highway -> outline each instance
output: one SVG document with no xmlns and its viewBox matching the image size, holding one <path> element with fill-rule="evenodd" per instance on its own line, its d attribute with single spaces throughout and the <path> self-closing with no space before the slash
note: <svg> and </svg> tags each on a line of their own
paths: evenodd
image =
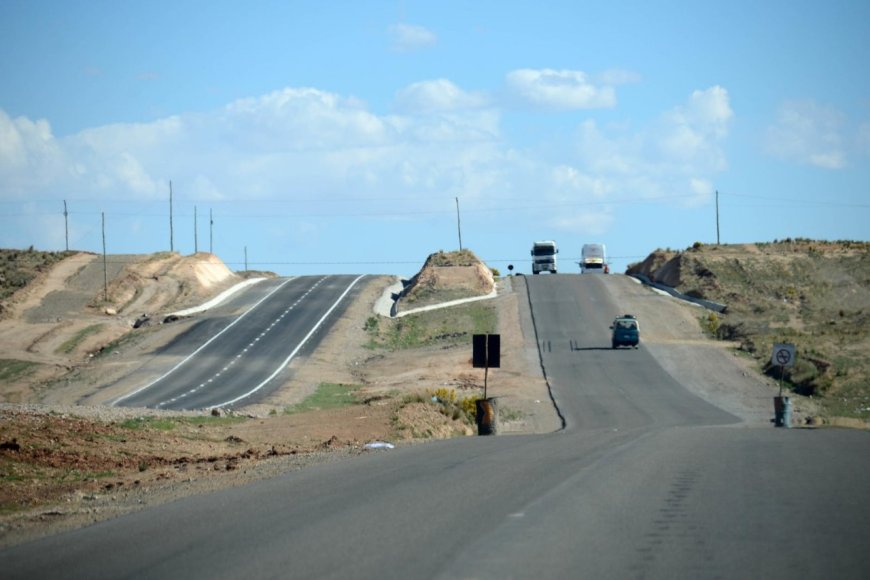
<svg viewBox="0 0 870 580">
<path fill-rule="evenodd" d="M 328 332 L 330 324 L 350 301 L 361 277 L 355 276 L 308 276 L 295 278 L 280 278 L 263 282 L 248 290 L 183 334 L 163 349 L 164 353 L 180 356 L 181 360 L 161 376 L 142 385 L 115 401 L 116 405 L 180 410 L 231 406 L 237 404 L 248 404 L 280 385 L 280 381 L 273 381 L 302 348 L 314 348 L 317 339 Z"/>
<path fill-rule="evenodd" d="M 525 338 L 541 345 L 542 364 L 567 427 L 551 435 L 460 438 L 382 452 L 291 473 L 244 487 L 182 500 L 0 552 L 4 578 L 672 578 L 866 578 L 870 563 L 870 436 L 863 432 L 836 429 L 792 430 L 750 426 L 689 392 L 666 372 L 646 349 L 611 351 L 607 326 L 614 312 L 620 311 L 609 290 L 619 277 L 558 275 L 516 279 L 518 293 L 527 288 L 537 336 Z"/>
</svg>

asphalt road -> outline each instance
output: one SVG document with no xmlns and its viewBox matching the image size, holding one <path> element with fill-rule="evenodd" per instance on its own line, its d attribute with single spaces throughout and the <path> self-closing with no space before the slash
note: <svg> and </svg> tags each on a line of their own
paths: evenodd
<svg viewBox="0 0 870 580">
<path fill-rule="evenodd" d="M 265 395 L 281 383 L 276 379 L 294 356 L 304 348 L 313 348 L 351 299 L 361 277 L 353 276 L 308 276 L 295 278 L 280 278 L 255 285 L 216 311 L 208 313 L 203 320 L 163 349 L 164 354 L 182 357 L 179 363 L 157 379 L 142 385 L 116 401 L 116 405 L 170 409 L 197 409 L 248 404 Z"/>
<path fill-rule="evenodd" d="M 865 578 L 870 567 L 870 438 L 867 433 L 832 429 L 805 430 L 750 427 L 685 390 L 644 349 L 611 351 L 607 323 L 620 310 L 607 289 L 615 276 L 527 277 L 544 368 L 566 421 L 566 429 L 549 435 L 463 438 L 369 454 L 210 495 L 191 498 L 0 552 L 4 578 L 663 578 Z"/>
</svg>

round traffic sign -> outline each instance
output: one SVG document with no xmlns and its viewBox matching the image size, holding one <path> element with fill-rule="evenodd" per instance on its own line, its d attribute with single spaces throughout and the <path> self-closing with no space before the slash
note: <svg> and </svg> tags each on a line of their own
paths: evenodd
<svg viewBox="0 0 870 580">
<path fill-rule="evenodd" d="M 791 352 L 787 349 L 781 349 L 776 352 L 775 357 L 778 363 L 782 366 L 787 366 L 791 359 Z"/>
</svg>

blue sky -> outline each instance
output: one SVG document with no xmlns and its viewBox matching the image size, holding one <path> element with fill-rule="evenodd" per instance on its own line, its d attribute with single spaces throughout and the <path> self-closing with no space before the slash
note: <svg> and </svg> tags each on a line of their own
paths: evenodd
<svg viewBox="0 0 870 580">
<path fill-rule="evenodd" d="M 3 0 L 0 4 L 0 247 L 65 249 L 63 200 L 69 207 L 69 247 L 101 252 L 101 215 L 105 213 L 109 253 L 145 253 L 170 250 L 169 181 L 173 190 L 172 246 L 183 254 L 211 249 L 235 270 L 247 266 L 287 274 L 348 273 L 413 274 L 430 252 L 464 246 L 501 271 L 529 272 L 529 248 L 536 238 L 558 241 L 563 272 L 576 272 L 582 243 L 606 243 L 615 272 L 659 247 L 681 248 L 716 241 L 716 190 L 719 194 L 721 242 L 742 243 L 795 237 L 867 240 L 870 232 L 870 37 L 870 3 L 862 1 L 598 2 L 300 2 Z"/>
</svg>

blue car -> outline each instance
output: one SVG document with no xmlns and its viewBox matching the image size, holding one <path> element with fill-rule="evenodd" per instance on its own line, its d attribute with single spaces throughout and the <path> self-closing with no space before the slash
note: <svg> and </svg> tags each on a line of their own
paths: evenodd
<svg viewBox="0 0 870 580">
<path fill-rule="evenodd" d="M 612 348 L 615 349 L 621 346 L 625 346 L 638 348 L 639 342 L 639 324 L 635 316 L 630 314 L 627 314 L 622 316 L 618 316 L 610 327 L 612 330 Z"/>
</svg>

